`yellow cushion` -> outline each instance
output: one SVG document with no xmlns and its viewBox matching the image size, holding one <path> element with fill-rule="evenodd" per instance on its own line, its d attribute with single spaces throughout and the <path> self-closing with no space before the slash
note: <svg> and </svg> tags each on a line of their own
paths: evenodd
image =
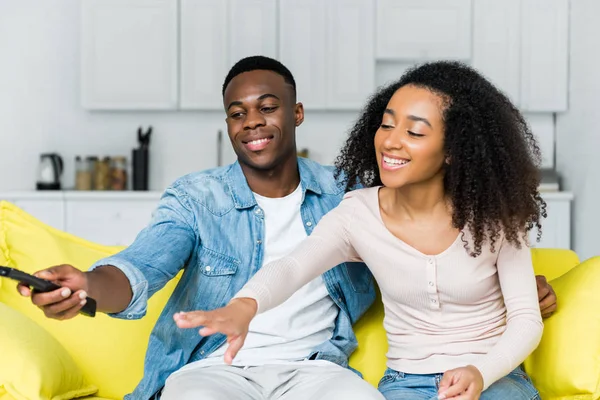
<svg viewBox="0 0 600 400">
<path fill-rule="evenodd" d="M 535 272 L 538 275 L 544 275 L 549 282 L 561 276 L 580 263 L 578 256 L 574 251 L 561 249 L 542 248 L 544 249 L 534 248 L 536 249 L 532 249 L 532 260 Z"/>
<path fill-rule="evenodd" d="M 144 319 L 133 321 L 115 319 L 100 313 L 94 318 L 80 316 L 68 321 L 59 321 L 47 319 L 39 309 L 32 305 L 29 299 L 21 297 L 17 292 L 12 282 L 2 282 L 0 289 L 0 301 L 28 316 L 55 337 L 65 348 L 82 370 L 85 378 L 100 389 L 96 396 L 117 399 L 132 391 L 143 375 L 143 361 L 147 346 L 150 332 L 176 283 L 174 279 L 167 286 L 150 300 L 148 314 Z M 54 229 L 42 223 L 8 202 L 0 202 L 0 252 L 9 266 L 31 273 L 49 266 L 67 263 L 84 270 L 99 259 L 117 252 L 122 248 L 98 245 Z M 5 363 L 0 357 L 0 365 Z"/>
<path fill-rule="evenodd" d="M 351 367 L 361 372 L 364 379 L 376 387 L 386 368 L 388 344 L 385 330 L 383 326 L 384 311 L 379 290 L 374 304 L 353 327 L 359 345 L 357 349 L 350 357 L 349 362 Z"/>
<path fill-rule="evenodd" d="M 541 346 L 526 362 L 527 369 L 543 392 L 543 400 L 574 399 L 598 399 L 598 369 L 600 353 L 600 331 L 598 327 L 598 296 L 589 287 L 600 287 L 597 259 L 595 271 L 587 262 L 573 269 L 563 277 L 552 282 L 559 297 L 559 311 L 547 323 Z M 148 316 L 139 321 L 120 321 L 100 314 L 94 319 L 79 316 L 73 320 L 61 322 L 47 319 L 30 301 L 19 296 L 13 283 L 0 279 L 0 301 L 28 316 L 54 336 L 61 343 L 83 372 L 84 378 L 99 387 L 98 398 L 121 398 L 133 389 L 142 376 L 144 356 L 150 331 L 177 282 L 177 277 L 149 301 Z M 32 272 L 51 265 L 68 263 L 84 270 L 98 259 L 117 252 L 121 248 L 101 246 L 53 229 L 43 224 L 11 204 L 0 201 L 0 263 Z M 362 372 L 368 382 L 376 386 L 385 368 L 387 341 L 383 325 L 383 308 L 380 297 L 376 303 L 354 327 L 360 346 L 350 359 L 350 365 Z M 546 275 L 550 280 L 561 275 L 578 263 L 577 256 L 572 252 L 562 250 L 542 249 L 532 251 L 536 273 Z M 3 390 L 0 386 L 0 400 L 4 400 Z M 557 352 L 565 346 L 573 350 Z M 577 290 L 587 281 L 584 291 Z M 581 397 L 568 397 L 578 393 Z M 0 366 L 4 366 L 0 357 Z"/>
<path fill-rule="evenodd" d="M 558 310 L 553 316 L 545 320 L 545 328 L 541 343 L 533 354 L 526 360 L 525 367 L 540 392 L 544 400 L 553 399 L 593 400 L 600 399 L 600 257 L 594 257 L 577 266 L 561 277 L 550 282 L 557 294 L 558 302 Z"/>
<path fill-rule="evenodd" d="M 10 395 L 16 399 L 46 399 L 61 400 L 90 395 L 97 392 L 97 388 L 85 382 L 81 371 L 67 352 L 49 333 L 27 317 L 0 302 L 0 341 L 2 348 L 2 360 L 0 364 L 0 384 L 6 395 Z"/>
</svg>

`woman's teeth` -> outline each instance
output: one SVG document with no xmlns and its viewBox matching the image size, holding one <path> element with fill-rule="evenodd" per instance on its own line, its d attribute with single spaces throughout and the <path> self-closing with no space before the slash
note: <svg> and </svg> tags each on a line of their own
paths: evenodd
<svg viewBox="0 0 600 400">
<path fill-rule="evenodd" d="M 384 156 L 383 159 L 386 164 L 392 165 L 396 166 L 396 165 L 400 166 L 401 165 L 407 164 L 410 160 L 401 159 L 397 159 Z"/>
</svg>

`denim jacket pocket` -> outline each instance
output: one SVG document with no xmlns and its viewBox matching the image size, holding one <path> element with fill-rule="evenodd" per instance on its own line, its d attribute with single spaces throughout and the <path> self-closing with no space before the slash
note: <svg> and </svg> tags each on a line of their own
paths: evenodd
<svg viewBox="0 0 600 400">
<path fill-rule="evenodd" d="M 345 262 L 343 268 L 343 269 L 354 291 L 358 293 L 366 293 L 370 290 L 372 283 L 373 278 L 370 272 L 364 263 L 360 262 Z"/>
<path fill-rule="evenodd" d="M 234 258 L 203 247 L 199 252 L 198 261 L 198 266 L 200 274 L 200 278 L 198 295 L 205 299 L 210 299 L 211 304 L 209 308 L 217 308 L 223 306 L 226 301 L 235 294 L 232 285 L 235 276 L 240 265 L 240 261 Z"/>
</svg>

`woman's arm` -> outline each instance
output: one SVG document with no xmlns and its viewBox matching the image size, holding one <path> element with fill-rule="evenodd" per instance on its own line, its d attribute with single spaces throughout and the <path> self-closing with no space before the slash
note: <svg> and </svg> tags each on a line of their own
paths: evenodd
<svg viewBox="0 0 600 400">
<path fill-rule="evenodd" d="M 263 266 L 247 284 L 241 289 L 227 306 L 213 311 L 196 311 L 176 314 L 174 318 L 179 328 L 191 328 L 203 326 L 199 333 L 206 336 L 219 332 L 227 335 L 229 346 L 225 355 L 225 362 L 230 364 L 244 342 L 252 318 L 258 313 L 266 311 L 281 304 L 307 283 L 342 262 L 359 258 L 350 242 L 349 231 L 354 213 L 354 199 L 344 199 L 340 205 L 325 215 L 316 226 L 312 234 L 306 239 L 288 256 Z"/>
<path fill-rule="evenodd" d="M 497 343 L 481 360 L 474 364 L 481 373 L 484 381 L 484 390 L 496 381 L 505 376 L 523 362 L 537 346 L 541 339 L 543 328 L 537 290 L 530 249 L 524 242 L 519 250 L 504 239 L 498 254 L 497 266 L 498 276 L 507 312 L 506 317 L 506 329 Z"/>
<path fill-rule="evenodd" d="M 249 282 L 236 294 L 234 298 L 253 298 L 257 303 L 257 314 L 276 307 L 284 302 L 298 290 L 309 282 L 342 262 L 358 260 L 358 258 L 349 240 L 348 233 L 348 224 L 353 212 L 350 208 L 340 206 L 324 216 L 315 228 L 312 234 L 299 245 L 290 255 L 263 266 Z"/>
</svg>

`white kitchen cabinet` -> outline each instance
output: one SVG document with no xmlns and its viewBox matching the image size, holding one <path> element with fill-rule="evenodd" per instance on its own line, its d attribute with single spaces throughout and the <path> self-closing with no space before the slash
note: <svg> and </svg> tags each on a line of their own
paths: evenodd
<svg viewBox="0 0 600 400">
<path fill-rule="evenodd" d="M 375 4 L 373 0 L 330 0 L 326 3 L 329 8 L 327 23 L 328 27 L 327 54 L 327 62 L 325 67 L 327 71 L 327 109 L 360 109 L 375 89 L 375 65 L 374 42 Z"/>
<path fill-rule="evenodd" d="M 521 86 L 520 100 L 521 108 L 527 111 L 549 111 L 557 112 L 567 110 L 568 98 L 568 51 L 569 29 L 569 0 L 522 0 L 522 6 L 521 81 Z"/>
<path fill-rule="evenodd" d="M 520 101 L 521 41 L 521 0 L 475 0 L 473 11 L 473 54 L 472 65 L 482 73 L 495 85 L 505 93 L 516 106 Z"/>
<path fill-rule="evenodd" d="M 537 234 L 537 229 L 533 229 L 530 233 L 530 241 L 533 247 L 542 248 L 554 248 L 571 249 L 571 205 L 573 198 L 573 194 L 566 192 L 559 192 L 555 193 L 541 193 L 547 204 L 546 210 L 547 214 L 547 218 L 542 220 L 542 236 L 539 243 L 536 242 Z"/>
<path fill-rule="evenodd" d="M 277 0 L 229 0 L 229 17 L 228 26 L 230 27 L 228 44 L 229 51 L 228 66 L 231 66 L 241 59 L 250 56 L 261 55 L 273 58 L 277 58 L 278 31 L 277 26 Z"/>
<path fill-rule="evenodd" d="M 81 5 L 81 92 L 83 107 L 89 109 L 123 110 L 132 109 L 176 109 L 178 102 L 178 3 L 174 0 L 82 0 Z"/>
<path fill-rule="evenodd" d="M 21 209 L 47 225 L 60 230 L 64 230 L 64 205 L 61 192 L 50 191 L 46 192 L 22 192 L 0 193 L 0 200 L 4 200 L 14 204 Z"/>
<path fill-rule="evenodd" d="M 279 57 L 280 61 L 289 68 L 295 78 L 297 89 L 297 99 L 308 109 L 324 109 L 328 106 L 326 97 L 327 89 L 327 15 L 327 4 L 321 0 L 282 0 L 280 4 L 280 25 Z"/>
<path fill-rule="evenodd" d="M 42 222 L 50 226 L 59 230 L 64 230 L 64 205 L 61 200 L 45 199 L 15 199 L 14 204 L 29 214 L 30 214 Z"/>
<path fill-rule="evenodd" d="M 132 243 L 137 235 L 150 221 L 153 212 L 157 205 L 157 200 L 121 199 L 108 199 L 78 198 L 66 198 L 65 205 L 65 230 L 72 234 L 100 244 L 109 245 L 128 245 Z"/>
<path fill-rule="evenodd" d="M 279 60 L 290 69 L 296 80 L 298 99 L 308 109 L 360 109 L 374 89 L 375 75 L 375 62 L 373 49 L 374 37 L 374 0 L 333 0 L 325 2 L 318 0 L 286 0 L 280 2 L 279 17 Z"/>
<path fill-rule="evenodd" d="M 537 140 L 538 145 L 542 154 L 542 158 L 541 167 L 549 169 L 554 167 L 555 141 L 555 116 L 551 113 L 525 113 L 524 116 Z"/>
<path fill-rule="evenodd" d="M 0 193 L 0 200 L 6 200 L 16 205 L 37 219 L 55 228 L 69 233 L 90 241 L 106 245 L 130 245 L 137 235 L 150 221 L 153 211 L 157 208 L 161 192 L 116 192 L 108 191 L 104 192 L 56 191 L 36 191 L 34 192 L 14 192 Z"/>
<path fill-rule="evenodd" d="M 0 199 L 12 202 L 34 217 L 55 228 L 97 243 L 108 245 L 130 245 L 139 232 L 150 223 L 152 214 L 158 205 L 161 192 L 94 192 L 60 191 L 58 192 L 16 192 L 0 193 Z M 537 230 L 532 231 L 530 237 L 531 244 L 535 247 L 558 248 L 571 249 L 571 207 L 573 195 L 567 192 L 548 192 L 541 194 L 547 204 L 547 218 L 542 221 L 542 238 L 540 244 L 535 241 Z"/>
<path fill-rule="evenodd" d="M 182 109 L 222 110 L 222 85 L 230 67 L 242 58 L 253 55 L 264 55 L 273 58 L 277 58 L 277 0 L 181 0 L 181 19 L 180 26 L 181 54 L 180 105 Z"/>
<path fill-rule="evenodd" d="M 228 36 L 227 2 L 222 0 L 181 0 L 180 43 L 181 50 L 180 108 L 188 109 L 223 110 L 221 90 L 223 81 L 229 66 L 227 54 Z"/>
<path fill-rule="evenodd" d="M 424 60 L 447 59 L 469 60 L 471 56 L 471 28 L 472 4 L 471 0 L 377 0 L 377 32 L 376 55 L 378 59 L 389 60 Z"/>
</svg>

